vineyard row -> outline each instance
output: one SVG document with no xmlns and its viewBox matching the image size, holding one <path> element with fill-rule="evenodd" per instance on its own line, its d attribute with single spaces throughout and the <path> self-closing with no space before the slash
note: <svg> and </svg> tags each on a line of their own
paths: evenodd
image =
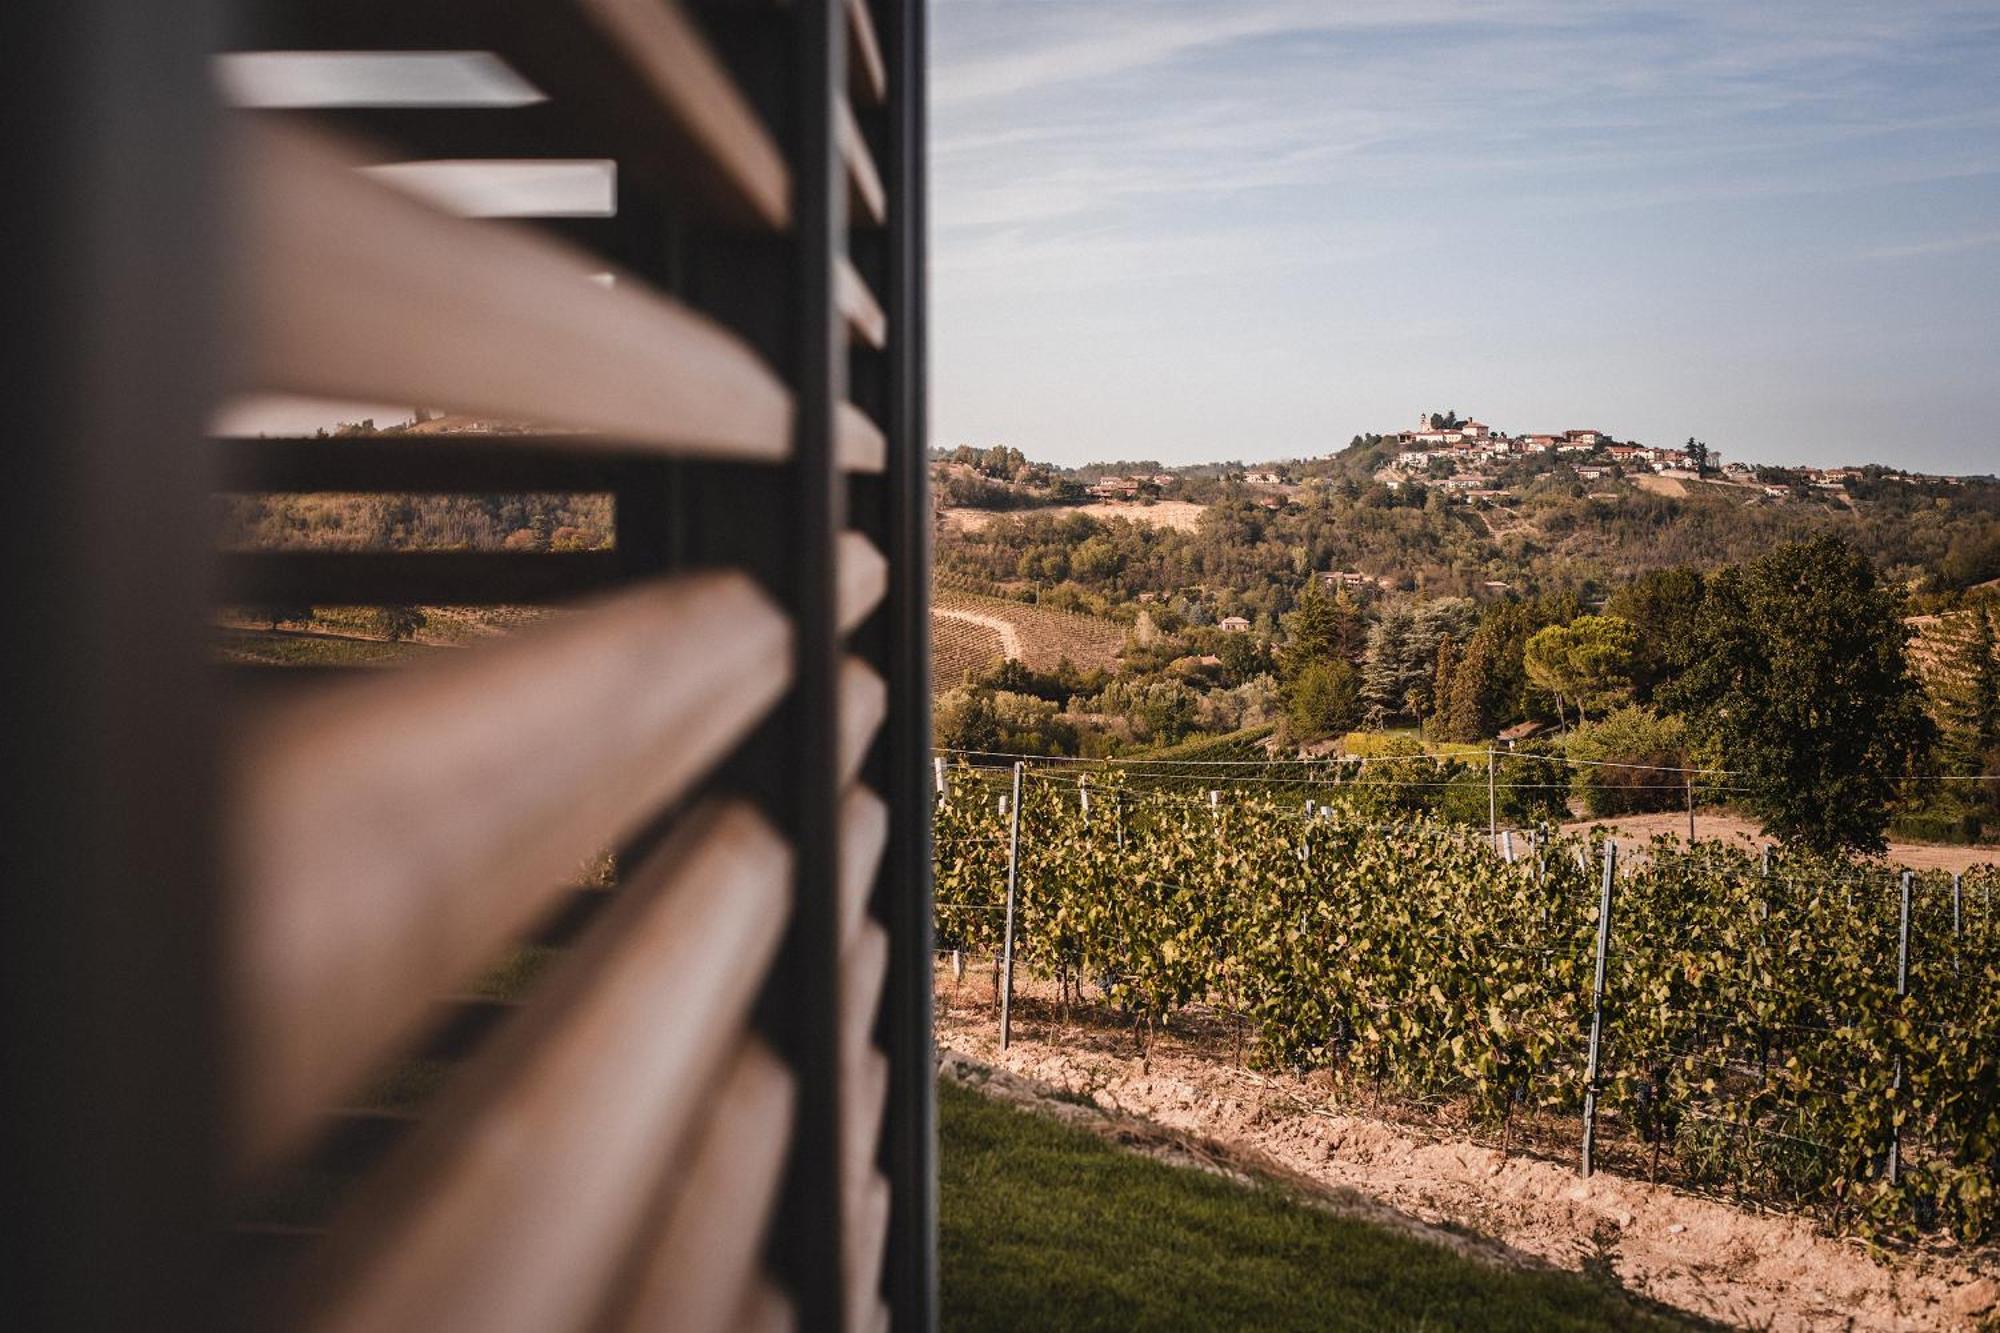
<svg viewBox="0 0 2000 1333">
<path fill-rule="evenodd" d="M 1077 996 L 1093 991 L 1139 1032 L 1198 1006 L 1242 1016 L 1256 1062 L 1430 1105 L 1448 1102 L 1504 1136 L 1518 1123 L 1564 1118 L 1616 1148 L 1613 1157 L 1697 1187 L 1731 1189 L 1823 1212 L 1834 1225 L 1869 1233 L 1947 1230 L 1965 1240 L 1995 1235 L 2000 1200 L 2000 925 L 1993 910 L 1994 868 L 1902 878 L 1878 865 L 1662 841 L 1611 852 L 1587 836 L 1541 837 L 1509 861 L 1481 833 L 1428 819 L 1384 824 L 1336 804 L 1305 818 L 1298 802 L 1254 790 L 1211 801 L 1131 788 L 1118 774 L 1093 775 L 1087 800 L 1070 773 L 1025 771 L 1012 803 L 1012 774 L 960 766 L 947 774 L 935 814 L 938 947 L 1011 958 Z"/>
</svg>

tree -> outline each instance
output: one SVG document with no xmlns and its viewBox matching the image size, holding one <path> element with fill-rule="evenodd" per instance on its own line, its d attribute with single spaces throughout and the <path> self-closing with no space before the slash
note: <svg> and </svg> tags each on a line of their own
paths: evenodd
<svg viewBox="0 0 2000 1333">
<path fill-rule="evenodd" d="M 1524 666 L 1532 682 L 1557 697 L 1559 716 L 1564 698 L 1574 706 L 1579 722 L 1586 720 L 1591 710 L 1609 708 L 1630 699 L 1639 644 L 1631 623 L 1611 615 L 1582 615 L 1566 625 L 1549 626 L 1536 632 L 1524 646 Z"/>
<path fill-rule="evenodd" d="M 1395 608 L 1384 613 L 1369 633 L 1362 660 L 1362 691 L 1364 700 L 1378 717 L 1401 715 L 1420 718 L 1436 712 L 1433 694 L 1436 685 L 1439 647 L 1445 641 L 1461 642 L 1469 636 L 1475 621 L 1475 607 L 1467 598 L 1446 598 L 1412 607 Z"/>
<path fill-rule="evenodd" d="M 1688 667 L 1666 693 L 1667 703 L 1688 714 L 1693 737 L 1717 754 L 1768 833 L 1816 850 L 1883 850 L 1890 800 L 1937 735 L 1908 662 L 1900 598 L 1879 583 L 1871 563 L 1839 537 L 1825 536 L 1778 547 L 1759 559 L 1721 570 L 1710 579 L 1695 626 Z"/>
<path fill-rule="evenodd" d="M 1643 703 L 1669 679 L 1686 653 L 1703 593 L 1702 575 L 1691 567 L 1647 571 L 1618 589 L 1606 602 L 1605 613 L 1627 621 L 1636 630 L 1638 642 L 1634 674 L 1636 697 Z"/>
<path fill-rule="evenodd" d="M 1450 676 L 1448 696 L 1441 696 L 1439 733 L 1442 739 L 1471 743 L 1493 736 L 1499 728 L 1503 691 L 1496 659 L 1502 649 L 1503 637 L 1489 620 L 1473 633 Z"/>
<path fill-rule="evenodd" d="M 1439 730 L 1448 724 L 1448 713 L 1456 677 L 1464 654 L 1458 641 L 1450 636 L 1439 640 L 1436 652 L 1432 681 L 1428 694 L 1426 725 Z"/>
<path fill-rule="evenodd" d="M 427 616 L 421 609 L 408 606 L 384 606 L 376 609 L 374 615 L 375 627 L 382 637 L 391 642 L 406 640 L 423 628 L 427 621 Z"/>
<path fill-rule="evenodd" d="M 1316 576 L 1308 579 L 1293 610 L 1282 621 L 1287 638 L 1279 666 L 1288 681 L 1311 664 L 1354 659 L 1366 640 L 1365 616 L 1344 592 L 1328 597 L 1321 580 Z"/>
<path fill-rule="evenodd" d="M 1690 436 L 1685 447 L 1685 451 L 1698 477 L 1705 477 L 1709 471 L 1710 448 L 1706 444 Z"/>
<path fill-rule="evenodd" d="M 1346 733 L 1359 723 L 1361 711 L 1359 674 L 1351 664 L 1340 658 L 1309 664 L 1293 678 L 1287 689 L 1287 717 L 1296 740 L 1309 741 Z"/>
</svg>

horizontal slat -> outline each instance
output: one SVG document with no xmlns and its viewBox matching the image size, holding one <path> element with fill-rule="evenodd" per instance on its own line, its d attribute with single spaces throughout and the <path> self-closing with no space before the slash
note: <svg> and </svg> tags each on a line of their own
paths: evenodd
<svg viewBox="0 0 2000 1333">
<path fill-rule="evenodd" d="M 617 584 L 627 572 L 617 551 L 527 552 L 404 551 L 386 552 L 301 551 L 229 552 L 219 558 L 226 597 L 247 605 L 303 603 L 316 606 L 537 604 L 570 599 Z"/>
<path fill-rule="evenodd" d="M 219 490 L 240 492 L 441 493 L 510 494 L 610 491 L 618 485 L 623 451 L 597 436 L 580 434 L 483 434 L 455 436 L 389 436 L 334 438 L 221 438 L 210 442 L 212 469 Z"/>
<path fill-rule="evenodd" d="M 690 141 L 701 149 L 740 196 L 747 215 L 774 231 L 789 226 L 789 185 L 783 157 L 769 133 L 680 7 L 674 0 L 576 0 L 578 6 L 621 44 L 628 59 Z"/>
<path fill-rule="evenodd" d="M 678 5 L 627 0 L 413 4 L 403 0 L 301 0 L 292 4 L 256 7 L 242 27 L 248 43 L 277 50 L 492 50 L 551 99 L 540 112 L 520 111 L 551 126 L 544 138 L 520 141 L 516 153 L 605 156 L 619 159 L 620 168 L 689 199 L 704 217 L 727 224 L 777 232 L 789 224 L 789 186 L 781 152 Z M 466 111 L 504 121 L 511 111 Z"/>
<path fill-rule="evenodd" d="M 886 847 L 890 817 L 886 801 L 859 783 L 848 789 L 842 804 L 840 847 L 841 854 L 839 940 L 844 949 L 862 924 Z"/>
<path fill-rule="evenodd" d="M 440 1000 L 435 1007 L 433 1020 L 426 1033 L 421 1051 L 427 1058 L 456 1061 L 467 1058 L 494 1036 L 506 1022 L 517 1015 L 524 1008 L 520 1002 L 477 995 L 455 995 Z"/>
<path fill-rule="evenodd" d="M 414 1131 L 421 1120 L 410 1112 L 361 1107 L 337 1109 L 333 1114 L 327 1138 L 315 1154 L 315 1163 L 339 1174 L 352 1176 L 369 1171 Z"/>
<path fill-rule="evenodd" d="M 304 1329 L 361 1333 L 545 1333 L 586 1327 L 595 1316 L 665 1173 L 684 1148 L 740 1034 L 784 926 L 793 858 L 782 838 L 746 803 L 702 808 L 632 876 L 619 902 L 545 986 L 521 1022 L 447 1090 L 435 1112 L 334 1221 L 324 1253 L 296 1290 L 295 1317 Z"/>
<path fill-rule="evenodd" d="M 886 597 L 888 582 L 888 561 L 865 535 L 854 531 L 842 531 L 836 538 L 837 619 L 839 632 L 846 633 L 858 627 Z"/>
<path fill-rule="evenodd" d="M 879 105 L 887 100 L 888 86 L 887 72 L 877 31 L 866 0 L 845 0 L 844 5 L 849 36 L 850 56 L 849 63 L 850 83 L 854 96 L 868 103 Z"/>
<path fill-rule="evenodd" d="M 841 783 L 843 787 L 852 782 L 866 758 L 868 750 L 887 715 L 887 682 L 864 661 L 851 656 L 843 661 L 839 686 L 838 739 Z"/>
<path fill-rule="evenodd" d="M 401 402 L 589 430 L 691 454 L 772 461 L 789 453 L 792 407 L 785 385 L 746 345 L 719 325 L 625 276 L 609 289 L 591 280 L 603 263 L 521 225 L 451 218 L 358 172 L 335 142 L 297 129 L 244 124 L 236 138 L 236 163 L 246 216 L 238 230 L 239 284 L 233 310 L 232 366 L 241 389 L 351 400 Z"/>
<path fill-rule="evenodd" d="M 679 1178 L 670 1184 L 675 1194 L 655 1247 L 644 1258 L 630 1299 L 604 1326 L 636 1330 L 673 1330 L 677 1333 L 721 1333 L 729 1327 L 757 1273 L 763 1235 L 772 1213 L 790 1139 L 795 1085 L 789 1071 L 754 1038 L 746 1045 L 708 1113 L 706 1126 Z"/>
<path fill-rule="evenodd" d="M 852 337 L 878 350 L 886 345 L 888 326 L 887 317 L 875 295 L 850 260 L 842 256 L 836 267 L 835 302 Z"/>
<path fill-rule="evenodd" d="M 865 223 L 880 227 L 885 224 L 887 213 L 886 192 L 870 148 L 852 109 L 845 98 L 836 101 L 836 129 L 838 146 L 849 185 L 850 223 L 857 225 Z"/>
<path fill-rule="evenodd" d="M 851 472 L 879 473 L 886 467 L 887 451 L 886 435 L 867 413 L 850 403 L 838 404 L 836 420 L 836 443 L 840 467 Z"/>
<path fill-rule="evenodd" d="M 461 161 L 500 160 L 617 160 L 616 147 L 581 131 L 572 106 L 551 100 L 520 105 L 471 108 L 445 105 L 290 108 L 257 112 L 261 119 L 340 133 L 353 161 L 376 165 L 417 160 Z"/>
<path fill-rule="evenodd" d="M 483 648 L 439 654 L 397 672 L 362 677 L 248 715 L 235 730 L 231 981 L 239 1147 L 252 1162 L 270 1156 L 421 1026 L 435 996 L 465 981 L 560 898 L 586 858 L 622 840 L 711 768 L 762 716 L 787 686 L 791 631 L 783 615 L 745 575 L 712 573 L 652 582 Z"/>
<path fill-rule="evenodd" d="M 845 1273 L 848 1302 L 846 1327 L 861 1328 L 868 1313 L 879 1304 L 882 1268 L 891 1209 L 891 1195 L 888 1181 L 881 1173 L 869 1176 L 858 1194 L 850 1194 L 847 1199 Z"/>
<path fill-rule="evenodd" d="M 731 1325 L 741 1333 L 794 1333 L 798 1325 L 795 1308 L 789 1298 L 767 1279 L 758 1282 L 751 1290 Z"/>
</svg>

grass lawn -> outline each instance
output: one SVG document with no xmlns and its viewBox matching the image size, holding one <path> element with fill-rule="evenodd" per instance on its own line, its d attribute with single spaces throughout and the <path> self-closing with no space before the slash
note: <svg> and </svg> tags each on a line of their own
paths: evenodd
<svg viewBox="0 0 2000 1333">
<path fill-rule="evenodd" d="M 1092 1134 L 990 1100 L 953 1082 L 940 1083 L 940 1245 L 942 1325 L 950 1330 L 1313 1329 L 1608 1329 L 1697 1327 L 1652 1315 L 1609 1286 L 1569 1273 L 1507 1271 L 1460 1258 L 1443 1249 L 1308 1205 L 1280 1186 L 1248 1188 L 1200 1171 L 1170 1166 L 1112 1146 Z"/>
<path fill-rule="evenodd" d="M 218 652 L 222 660 L 272 666 L 377 666 L 400 662 L 440 650 L 420 644 L 278 632 L 270 633 L 254 630 L 224 629 L 218 639 Z"/>
</svg>

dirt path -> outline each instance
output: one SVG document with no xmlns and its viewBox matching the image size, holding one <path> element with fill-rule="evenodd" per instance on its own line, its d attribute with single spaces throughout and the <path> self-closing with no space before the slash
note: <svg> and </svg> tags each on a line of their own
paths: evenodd
<svg viewBox="0 0 2000 1333">
<path fill-rule="evenodd" d="M 2000 864 L 2000 846 L 1971 847 L 1927 844 L 1890 843 L 1888 860 L 1916 870 L 1933 869 L 1958 873 L 1980 864 Z M 1616 830 L 1615 838 L 1644 841 L 1661 834 L 1684 839 L 1687 833 L 1687 816 L 1683 813 L 1666 812 L 1595 820 L 1572 821 L 1562 826 L 1567 833 L 1603 825 Z M 1740 847 L 1756 848 L 1773 841 L 1763 836 L 1754 822 L 1733 814 L 1696 813 L 1696 837 L 1701 840 L 1721 840 Z"/>
<path fill-rule="evenodd" d="M 1006 1094 L 1074 1119 L 1087 1108 L 1139 1120 L 1261 1160 L 1340 1201 L 1373 1206 L 1455 1248 L 1502 1262 L 1539 1262 L 1570 1270 L 1601 1268 L 1638 1295 L 1715 1320 L 1762 1329 L 1974 1329 L 2000 1302 L 1989 1254 L 1984 1272 L 1965 1256 L 1930 1251 L 1891 1259 L 1816 1232 L 1806 1219 L 1745 1209 L 1606 1174 L 1582 1181 L 1571 1164 L 1512 1154 L 1334 1110 L 1301 1079 L 1260 1074 L 1160 1041 L 1150 1061 L 1091 1040 L 1048 1041 L 1037 1023 L 1001 1053 L 987 1009 L 953 1006 L 948 976 L 939 1003 L 937 1039 L 948 1060 L 1017 1074 Z M 1112 1125 L 1099 1130 L 1148 1151 L 1158 1146 Z"/>
<path fill-rule="evenodd" d="M 1011 623 L 1002 618 L 963 610 L 938 607 L 934 605 L 931 609 L 932 616 L 951 619 L 980 626 L 995 631 L 1001 640 L 1003 654 L 1008 660 L 1019 661 L 1024 657 L 1018 632 Z"/>
</svg>

